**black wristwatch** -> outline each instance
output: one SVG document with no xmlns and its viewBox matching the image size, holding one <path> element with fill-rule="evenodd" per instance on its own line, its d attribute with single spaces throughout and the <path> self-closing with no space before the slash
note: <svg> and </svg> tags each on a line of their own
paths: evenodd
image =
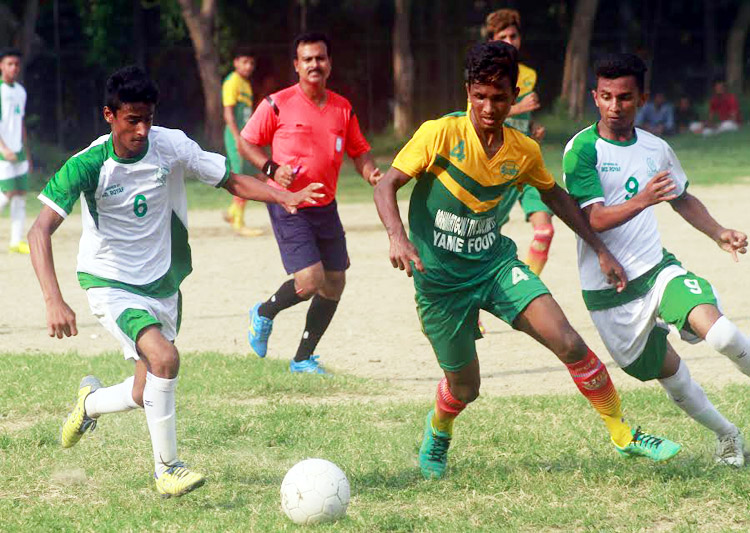
<svg viewBox="0 0 750 533">
<path fill-rule="evenodd" d="M 281 166 L 270 158 L 263 166 L 262 171 L 265 175 L 273 180 L 276 170 Z"/>
</svg>

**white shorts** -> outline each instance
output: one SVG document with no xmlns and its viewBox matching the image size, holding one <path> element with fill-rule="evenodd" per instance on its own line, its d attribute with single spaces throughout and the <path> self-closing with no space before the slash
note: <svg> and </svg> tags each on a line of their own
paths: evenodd
<svg viewBox="0 0 750 533">
<path fill-rule="evenodd" d="M 668 330 L 668 325 L 658 318 L 659 307 L 663 293 L 668 283 L 676 277 L 687 274 L 685 269 L 677 265 L 671 265 L 666 267 L 659 273 L 651 290 L 643 296 L 620 306 L 590 312 L 591 317 L 607 349 L 619 367 L 624 368 L 630 365 L 638 359 L 643 352 L 650 334 L 654 327 L 658 326 Z"/>
<path fill-rule="evenodd" d="M 0 163 L 0 180 L 14 178 L 28 173 L 29 167 L 28 161 L 26 160 L 18 162 L 11 162 L 2 160 Z"/>
<path fill-rule="evenodd" d="M 160 299 L 143 296 L 120 289 L 105 287 L 91 288 L 86 291 L 90 307 L 93 314 L 99 321 L 121 344 L 125 358 L 139 360 L 136 344 L 138 333 L 145 327 L 152 325 L 159 325 L 163 336 L 170 341 L 174 341 L 178 332 L 181 315 L 181 300 L 179 292 L 168 298 Z"/>
</svg>

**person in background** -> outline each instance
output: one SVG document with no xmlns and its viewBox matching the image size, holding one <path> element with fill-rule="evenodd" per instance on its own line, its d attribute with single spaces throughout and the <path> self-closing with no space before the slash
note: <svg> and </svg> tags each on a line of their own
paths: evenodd
<svg viewBox="0 0 750 533">
<path fill-rule="evenodd" d="M 741 122 L 740 110 L 738 101 L 734 94 L 728 92 L 724 80 L 719 80 L 714 83 L 713 94 L 710 100 L 709 105 L 708 126 L 703 131 L 703 135 L 709 135 L 731 131 L 735 131 L 739 129 Z"/>
<path fill-rule="evenodd" d="M 242 158 L 238 150 L 240 131 L 248 121 L 253 111 L 254 97 L 250 79 L 255 69 L 256 63 L 254 52 L 247 46 L 237 46 L 233 54 L 233 65 L 234 69 L 225 79 L 222 85 L 222 100 L 225 124 L 224 139 L 227 156 L 231 171 L 240 174 L 251 175 L 259 173 Z M 231 224 L 234 231 L 239 235 L 250 237 L 262 235 L 262 230 L 245 226 L 244 215 L 246 200 L 240 197 L 234 196 L 231 203 L 224 216 L 225 220 Z"/>
<path fill-rule="evenodd" d="M 640 109 L 636 118 L 636 126 L 659 136 L 672 135 L 675 131 L 674 107 L 666 98 L 664 92 L 656 92 L 653 97 Z"/>
</svg>

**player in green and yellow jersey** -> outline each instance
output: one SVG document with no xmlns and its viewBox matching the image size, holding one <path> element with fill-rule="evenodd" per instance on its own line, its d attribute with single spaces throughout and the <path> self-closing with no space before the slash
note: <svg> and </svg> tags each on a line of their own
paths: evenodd
<svg viewBox="0 0 750 533">
<path fill-rule="evenodd" d="M 255 58 L 254 53 L 248 46 L 238 46 L 233 53 L 233 65 L 234 69 L 225 79 L 222 86 L 222 101 L 224 108 L 224 119 L 225 123 L 224 142 L 231 171 L 240 174 L 250 175 L 257 174 L 256 170 L 242 158 L 238 147 L 241 142 L 240 132 L 252 115 L 254 103 L 254 98 L 250 78 L 255 68 Z M 262 234 L 262 230 L 246 227 L 244 221 L 245 199 L 235 196 L 225 215 L 225 219 L 232 224 L 233 229 L 239 234 L 245 236 L 257 236 Z"/>
<path fill-rule="evenodd" d="M 506 195 L 498 208 L 498 224 L 502 227 L 509 219 L 509 213 L 517 200 L 520 204 L 527 221 L 531 223 L 534 231 L 533 239 L 526 256 L 525 261 L 536 275 L 540 275 L 547 261 L 549 250 L 554 233 L 551 210 L 545 205 L 536 189 L 526 186 L 522 190 Z M 512 105 L 505 124 L 519 130 L 540 143 L 546 132 L 543 126 L 532 121 L 532 112 L 540 108 L 539 98 L 535 90 L 537 79 L 537 71 L 520 62 L 517 85 L 519 92 L 516 102 Z M 521 41 L 521 20 L 518 11 L 511 9 L 500 9 L 489 14 L 485 22 L 484 33 L 490 41 L 504 41 L 520 51 Z"/>
<path fill-rule="evenodd" d="M 603 418 L 618 451 L 627 455 L 642 455 L 661 461 L 679 452 L 678 444 L 631 429 L 623 417 L 619 398 L 605 367 L 572 327 L 542 281 L 516 255 L 515 243 L 498 232 L 497 207 L 510 190 L 528 185 L 538 188 L 545 203 L 595 250 L 602 271 L 619 292 L 627 285 L 623 269 L 588 225 L 577 205 L 556 183 L 544 165 L 538 143 L 503 123 L 518 93 L 516 86 L 518 71 L 516 48 L 501 41 L 477 44 L 469 51 L 466 62 L 467 92 L 471 105 L 469 113 L 456 113 L 424 123 L 398 155 L 375 189 L 375 204 L 390 237 L 390 256 L 393 266 L 414 275 L 417 307 L 423 330 L 432 345 L 445 376 L 438 385 L 435 409 L 428 414 L 419 459 L 423 475 L 430 479 L 444 476 L 455 417 L 479 395 L 480 376 L 475 341 L 480 336 L 477 324 L 479 309 L 484 309 L 540 342 L 566 364 L 577 386 Z M 417 179 L 409 205 L 410 234 L 408 238 L 396 202 L 396 191 L 413 178 Z"/>
</svg>

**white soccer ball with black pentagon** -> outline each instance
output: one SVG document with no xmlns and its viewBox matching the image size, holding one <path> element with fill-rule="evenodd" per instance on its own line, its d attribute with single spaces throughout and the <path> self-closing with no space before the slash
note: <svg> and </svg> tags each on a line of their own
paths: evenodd
<svg viewBox="0 0 750 533">
<path fill-rule="evenodd" d="M 287 516 L 294 522 L 298 524 L 312 524 L 332 521 L 344 516 L 350 499 L 350 485 L 343 471 L 332 462 L 322 459 L 313 458 L 301 461 L 292 467 L 284 477 L 281 487 L 281 506 Z"/>
</svg>

